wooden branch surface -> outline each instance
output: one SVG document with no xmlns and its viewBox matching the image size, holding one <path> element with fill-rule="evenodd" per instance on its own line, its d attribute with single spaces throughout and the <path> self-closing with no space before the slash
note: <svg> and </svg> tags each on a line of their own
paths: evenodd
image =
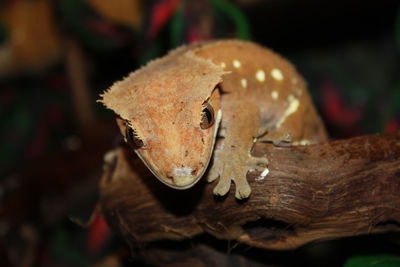
<svg viewBox="0 0 400 267">
<path fill-rule="evenodd" d="M 163 239 L 186 239 L 205 232 L 222 239 L 237 240 L 256 247 L 272 249 L 292 249 L 309 242 L 379 232 L 400 230 L 400 132 L 388 135 L 370 135 L 335 141 L 309 146 L 285 147 L 277 147 L 267 143 L 257 143 L 252 151 L 255 156 L 264 156 L 268 158 L 270 171 L 264 180 L 257 181 L 258 173 L 248 173 L 248 179 L 252 189 L 251 197 L 246 201 L 237 201 L 234 196 L 234 184 L 225 198 L 214 197 L 212 191 L 215 183 L 207 184 L 204 180 L 191 189 L 180 191 L 168 188 L 157 180 L 144 166 L 129 148 L 122 146 L 116 149 L 113 158 L 109 153 L 100 187 L 100 202 L 105 216 L 111 227 L 125 239 L 131 247 L 147 242 Z"/>
</svg>

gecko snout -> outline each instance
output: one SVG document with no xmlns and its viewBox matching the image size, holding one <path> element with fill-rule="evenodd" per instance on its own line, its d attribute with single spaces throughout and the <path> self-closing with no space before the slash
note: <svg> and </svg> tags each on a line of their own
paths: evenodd
<svg viewBox="0 0 400 267">
<path fill-rule="evenodd" d="M 167 176 L 170 180 L 171 181 L 173 186 L 182 187 L 188 188 L 187 187 L 192 185 L 197 181 L 198 177 L 198 170 L 195 168 L 188 167 L 184 166 L 178 168 L 174 168 Z"/>
</svg>

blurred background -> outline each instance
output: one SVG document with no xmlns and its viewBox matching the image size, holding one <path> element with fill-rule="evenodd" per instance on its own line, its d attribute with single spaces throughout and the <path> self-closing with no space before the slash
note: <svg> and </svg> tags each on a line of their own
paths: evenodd
<svg viewBox="0 0 400 267">
<path fill-rule="evenodd" d="M 255 41 L 272 49 L 290 60 L 307 81 L 315 103 L 333 140 L 365 134 L 391 132 L 400 129 L 400 2 L 395 0 L 368 1 L 268 0 L 113 0 L 0 0 L 0 255 L 0 266 L 135 266 L 145 263 L 131 258 L 125 245 L 111 233 L 102 217 L 97 217 L 87 229 L 73 222 L 76 217 L 87 222 L 95 206 L 98 196 L 97 185 L 101 175 L 103 154 L 118 143 L 118 131 L 112 113 L 96 102 L 99 94 L 115 82 L 148 61 L 184 43 L 217 38 L 236 38 Z M 297 250 L 284 252 L 264 251 L 238 245 L 230 251 L 232 255 L 244 255 L 259 263 L 281 266 L 362 266 L 372 262 L 377 266 L 400 266 L 400 235 L 390 234 L 353 238 L 308 245 Z M 227 243 L 205 237 L 205 242 L 212 243 L 226 251 Z"/>
</svg>

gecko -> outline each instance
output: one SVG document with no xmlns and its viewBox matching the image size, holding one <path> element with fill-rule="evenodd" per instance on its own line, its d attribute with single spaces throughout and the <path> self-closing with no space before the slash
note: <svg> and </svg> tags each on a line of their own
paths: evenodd
<svg viewBox="0 0 400 267">
<path fill-rule="evenodd" d="M 154 60 L 115 83 L 101 95 L 100 102 L 117 114 L 117 123 L 125 140 L 155 176 L 163 183 L 175 189 L 186 189 L 195 185 L 204 175 L 209 183 L 218 180 L 213 193 L 222 196 L 228 193 L 233 182 L 235 186 L 235 198 L 240 199 L 248 198 L 252 192 L 246 177 L 248 171 L 257 170 L 261 172 L 258 180 L 262 180 L 268 173 L 268 159 L 264 157 L 252 157 L 251 151 L 255 142 L 270 142 L 278 146 L 313 144 L 327 139 L 326 131 L 307 91 L 306 84 L 293 65 L 275 52 L 252 42 L 235 40 L 217 40 L 186 45 L 173 50 L 163 57 Z"/>
</svg>

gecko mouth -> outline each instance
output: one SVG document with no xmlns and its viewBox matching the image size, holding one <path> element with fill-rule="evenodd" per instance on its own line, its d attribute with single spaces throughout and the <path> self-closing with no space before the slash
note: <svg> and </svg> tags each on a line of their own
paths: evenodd
<svg viewBox="0 0 400 267">
<path fill-rule="evenodd" d="M 188 167 L 175 168 L 171 174 L 161 175 L 151 168 L 141 155 L 138 150 L 134 150 L 137 155 L 151 172 L 156 178 L 164 184 L 172 188 L 180 190 L 188 189 L 197 183 L 203 175 L 206 169 L 204 167 L 200 174 L 197 169 L 195 169 Z"/>
<path fill-rule="evenodd" d="M 176 168 L 172 171 L 171 180 L 172 184 L 167 184 L 170 186 L 176 189 L 185 189 L 189 188 L 195 184 L 196 184 L 199 179 L 203 176 L 204 170 L 200 173 L 200 176 L 198 173 L 198 169 L 194 169 L 189 167 L 182 167 L 180 168 Z"/>
</svg>

